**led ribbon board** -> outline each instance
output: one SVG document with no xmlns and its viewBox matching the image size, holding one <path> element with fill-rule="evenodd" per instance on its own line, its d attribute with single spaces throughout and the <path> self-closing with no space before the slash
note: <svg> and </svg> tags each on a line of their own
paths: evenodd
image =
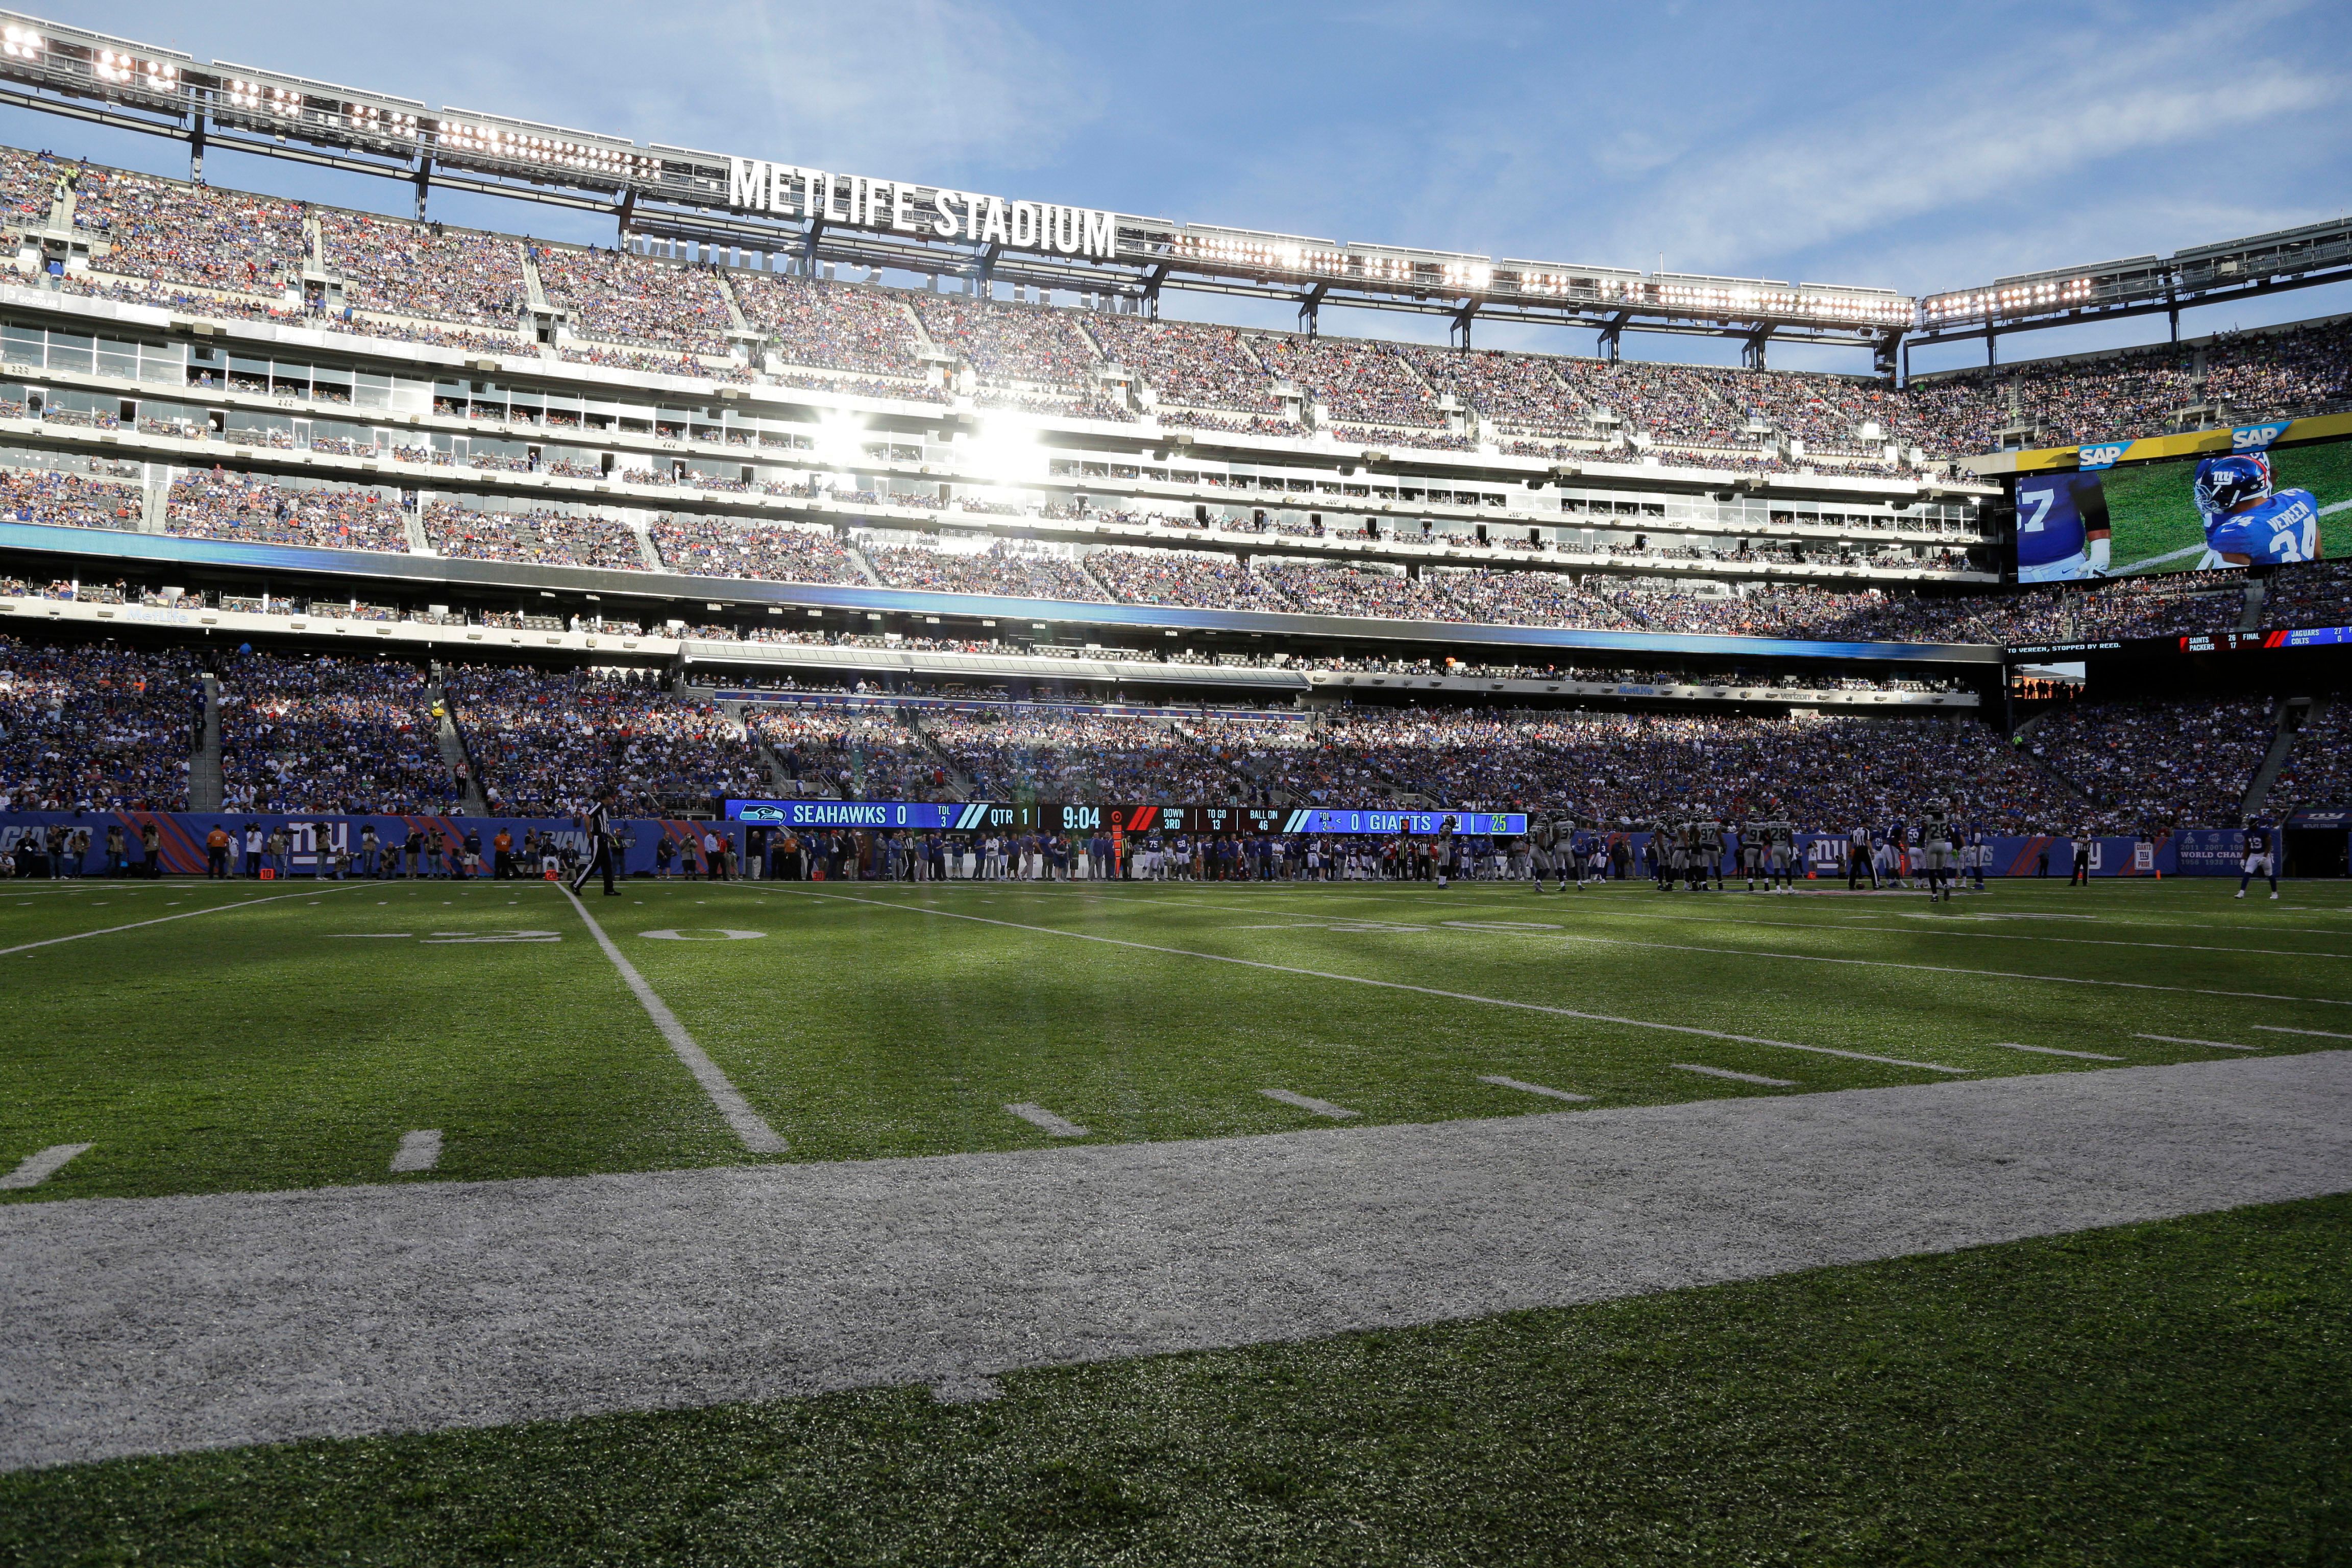
<svg viewBox="0 0 2352 1568">
<path fill-rule="evenodd" d="M 1522 836 L 1529 830 L 1527 814 L 1449 810 L 1423 811 L 1139 805 L 1088 805 L 741 800 L 725 802 L 726 819 L 753 826 L 813 830 L 841 829 L 945 831 L 1305 834 L 1321 836 Z"/>
</svg>

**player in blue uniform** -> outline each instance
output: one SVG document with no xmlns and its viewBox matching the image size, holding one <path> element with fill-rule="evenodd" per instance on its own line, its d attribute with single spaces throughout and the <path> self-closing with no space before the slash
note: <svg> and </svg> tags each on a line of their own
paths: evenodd
<svg viewBox="0 0 2352 1568">
<path fill-rule="evenodd" d="M 2097 474 L 2073 473 L 2025 477 L 2016 484 L 2019 580 L 2025 583 L 2063 581 L 2106 574 L 2110 563 L 2111 529 L 2107 503 Z"/>
<path fill-rule="evenodd" d="M 2204 521 L 2207 546 L 2199 569 L 2232 565 L 2301 563 L 2320 558 L 2319 506 L 2310 490 L 2292 488 L 2274 491 L 2271 464 L 2266 454 L 2243 454 L 2202 459 L 2194 480 L 2196 503 Z"/>
<path fill-rule="evenodd" d="M 2279 898 L 2275 847 L 2269 828 L 2258 824 L 2248 824 L 2242 835 L 2242 857 L 2241 886 L 2235 897 L 2244 899 L 2249 882 L 2255 875 L 2267 877 L 2273 901 Z"/>
</svg>

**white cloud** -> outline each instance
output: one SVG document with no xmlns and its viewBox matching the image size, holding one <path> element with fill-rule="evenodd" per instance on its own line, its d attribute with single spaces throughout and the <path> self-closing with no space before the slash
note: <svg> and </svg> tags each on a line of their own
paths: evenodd
<svg viewBox="0 0 2352 1568">
<path fill-rule="evenodd" d="M 796 162 L 912 178 L 951 177 L 964 170 L 1030 168 L 1053 158 L 1104 110 L 1108 96 L 1066 52 L 1009 9 L 982 0 L 893 0 L 854 5 L 738 0 L 714 5 L 651 5 L 590 0 L 526 18 L 473 0 L 411 0 L 394 26 L 320 26 L 316 7 L 267 0 L 220 12 L 148 3 L 97 5 L 52 1 L 58 18 L 155 42 L 171 38 L 200 58 L 224 57 L 452 105 L 712 151 L 763 152 Z"/>
<path fill-rule="evenodd" d="M 2299 126 L 2345 95 L 2345 82 L 2301 63 L 2249 53 L 2250 21 L 2243 8 L 2136 45 L 2116 45 L 2112 33 L 2091 40 L 2040 39 L 2035 49 L 1990 69 L 1980 61 L 1895 96 L 1883 95 L 1782 134 L 1739 140 L 1683 164 L 1619 215 L 1612 228 L 1620 246 L 1664 247 L 1691 269 L 1738 269 L 1814 250 L 1981 203 L 2008 205 L 2053 195 L 2095 211 L 2115 193 L 2101 184 L 2074 184 L 2111 160 L 2190 149 L 2200 168 L 2256 127 L 2278 121 Z M 2186 172 L 2159 162 L 2129 181 L 2143 195 Z M 2226 73 L 2204 68 L 2225 40 L 2231 61 Z"/>
</svg>

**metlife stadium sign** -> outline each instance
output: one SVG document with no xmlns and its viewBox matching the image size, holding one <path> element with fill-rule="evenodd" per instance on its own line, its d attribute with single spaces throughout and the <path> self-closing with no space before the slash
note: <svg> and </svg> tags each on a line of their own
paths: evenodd
<svg viewBox="0 0 2352 1568">
<path fill-rule="evenodd" d="M 1108 211 L 1025 201 L 853 174 L 842 174 L 777 163 L 730 157 L 728 204 L 735 211 L 796 217 L 824 223 L 1063 255 L 1113 259 L 1117 250 L 1116 216 Z"/>
</svg>

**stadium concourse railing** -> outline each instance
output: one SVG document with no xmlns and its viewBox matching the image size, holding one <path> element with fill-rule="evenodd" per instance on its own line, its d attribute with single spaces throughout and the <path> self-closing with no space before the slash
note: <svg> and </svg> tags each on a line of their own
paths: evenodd
<svg viewBox="0 0 2352 1568">
<path fill-rule="evenodd" d="M 366 829 L 373 826 L 379 847 L 421 844 L 419 876 L 455 875 L 460 850 L 469 847 L 481 857 L 475 877 L 494 875 L 491 845 L 501 829 L 520 844 L 527 831 L 576 856 L 585 852 L 586 836 L 578 819 L 528 816 L 456 816 L 408 815 L 178 813 L 95 810 L 0 813 L 0 846 L 22 877 L 202 876 L 207 873 L 206 838 L 219 827 L 233 843 L 225 867 L 233 876 L 278 879 L 408 874 L 405 860 L 393 869 L 363 863 Z M 1177 819 L 1177 831 L 1217 837 L 1278 837 L 1299 812 L 1222 806 L 1093 805 L 1078 806 L 1014 803 L 791 802 L 812 814 L 803 832 L 888 832 L 898 808 L 914 807 L 950 823 L 940 830 L 964 840 L 990 833 L 1055 833 L 1080 839 L 1109 835 L 1111 812 L 1152 812 L 1140 833 Z M 2087 840 L 2088 875 L 2104 879 L 2238 875 L 2244 835 L 2239 829 L 2192 828 L 2140 838 L 2103 835 Z M 769 837 L 795 830 L 789 825 L 720 819 L 626 818 L 618 826 L 628 876 L 654 873 L 658 845 L 667 838 L 690 871 L 702 866 L 704 836 L 717 835 L 749 875 L 761 875 L 760 848 Z M 2071 877 L 2075 841 L 2054 836 L 1998 836 L 1985 839 L 1987 878 Z M 1796 880 L 1821 886 L 1846 878 L 1846 839 L 1842 834 L 1799 834 Z M 1384 825 L 1362 829 L 1383 838 L 1433 835 L 1465 814 L 1374 807 L 1351 814 Z M 1611 832 L 1608 840 L 1626 851 L 1618 868 L 1629 879 L 1643 876 L 1648 832 Z M 47 846 L 53 827 L 89 837 L 89 847 L 69 866 L 52 858 Z M 289 846 L 284 855 L 252 858 L 247 846 L 283 832 Z M 122 828 L 129 864 L 113 864 L 106 848 L 108 831 Z M 152 871 L 143 862 L 142 839 L 151 826 L 158 838 Z M 1736 835 L 1727 843 L 1722 875 L 1736 879 Z M 1066 812 L 1076 812 L 1077 827 L 1055 828 Z M 543 874 L 536 865 L 516 870 L 533 879 Z M 346 868 L 338 862 L 348 854 L 359 862 Z"/>
<path fill-rule="evenodd" d="M 636 613 L 669 613 L 722 602 L 740 609 L 829 611 L 1110 632 L 1222 632 L 1412 647 L 1437 644 L 1458 650 L 1489 647 L 1525 655 L 1705 656 L 1748 658 L 1797 658 L 1915 665 L 1995 666 L 2000 650 L 1989 645 L 1903 643 L 1609 630 L 1071 601 L 881 587 L 729 579 L 238 542 L 0 521 L 0 551 L 88 563 L 89 581 L 110 580 L 129 566 L 232 568 L 248 574 L 307 574 L 341 579 L 356 597 L 400 588 L 413 595 L 452 587 L 595 595 L 608 606 L 635 605 Z M 354 642 L 404 637 L 462 648 L 466 646 L 563 646 L 555 633 L 413 626 L 412 623 L 337 623 Z M 152 610 L 156 625 L 201 628 L 215 610 Z M 740 659 L 763 645 L 705 644 Z M 630 647 L 627 638 L 609 635 L 585 647 Z M 668 652 L 653 646 L 663 639 L 639 637 L 645 653 Z M 121 624 L 138 621 L 124 605 Z"/>
</svg>

